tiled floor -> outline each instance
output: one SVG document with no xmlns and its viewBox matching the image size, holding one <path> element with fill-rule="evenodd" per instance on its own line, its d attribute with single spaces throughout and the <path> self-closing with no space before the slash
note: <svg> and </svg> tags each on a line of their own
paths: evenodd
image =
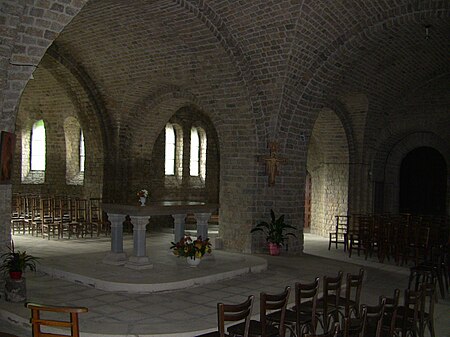
<svg viewBox="0 0 450 337">
<path fill-rule="evenodd" d="M 327 240 L 311 235 L 305 235 L 305 255 L 272 257 L 267 255 L 254 256 L 235 254 L 217 251 L 197 268 L 189 268 L 183 262 L 171 255 L 168 249 L 172 236 L 161 233 L 152 233 L 147 240 L 148 252 L 154 265 L 154 269 L 143 271 L 132 270 L 122 267 L 108 266 L 101 263 L 101 258 L 109 251 L 110 243 L 106 238 L 64 241 L 48 240 L 26 236 L 14 236 L 16 247 L 42 257 L 38 273 L 27 275 L 28 301 L 50 304 L 88 306 L 89 312 L 80 316 L 83 337 L 118 336 L 170 336 L 174 337 L 194 336 L 198 333 L 213 329 L 216 324 L 216 303 L 220 301 L 232 303 L 242 301 L 250 294 L 258 295 L 260 291 L 279 292 L 287 285 L 299 280 L 310 281 L 316 276 L 333 275 L 340 271 L 356 273 L 362 265 L 366 270 L 366 279 L 363 286 L 362 303 L 375 303 L 381 294 L 392 295 L 394 288 L 404 289 L 407 284 L 408 268 L 365 260 L 356 256 L 349 259 L 342 249 L 327 251 Z M 22 303 L 10 303 L 0 299 L 0 330 L 16 334 L 22 337 L 30 337 L 29 312 Z M 439 300 L 435 308 L 436 337 L 450 337 L 450 300 Z M 141 292 L 140 284 L 158 284 L 171 282 L 173 286 L 172 290 L 151 293 L 152 289 L 146 288 L 146 292 Z M 128 284 L 122 291 L 107 291 L 107 286 L 115 283 Z M 198 282 L 181 289 L 177 281 L 196 278 Z M 132 236 L 125 236 L 124 251 L 132 253 Z M 79 282 L 74 282 L 50 277 L 44 270 L 49 273 Z M 257 315 L 258 303 L 255 303 L 253 314 Z M 86 278 L 77 277 L 75 273 L 82 273 Z"/>
</svg>

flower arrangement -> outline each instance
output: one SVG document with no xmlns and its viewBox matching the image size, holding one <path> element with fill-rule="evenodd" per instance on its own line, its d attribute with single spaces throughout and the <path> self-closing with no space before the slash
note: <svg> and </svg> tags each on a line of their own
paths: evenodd
<svg viewBox="0 0 450 337">
<path fill-rule="evenodd" d="M 189 236 L 185 235 L 178 243 L 171 242 L 172 246 L 169 248 L 173 249 L 173 255 L 180 257 L 191 257 L 199 259 L 203 257 L 207 253 L 211 253 L 211 244 L 208 238 L 203 241 L 200 235 L 195 241 Z"/>
<path fill-rule="evenodd" d="M 148 196 L 148 191 L 145 189 L 140 190 L 138 193 L 137 191 L 137 196 L 139 197 L 143 197 L 147 198 Z"/>
</svg>

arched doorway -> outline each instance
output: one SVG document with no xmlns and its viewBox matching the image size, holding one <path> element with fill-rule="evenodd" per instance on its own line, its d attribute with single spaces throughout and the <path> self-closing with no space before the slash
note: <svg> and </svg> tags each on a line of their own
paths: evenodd
<svg viewBox="0 0 450 337">
<path fill-rule="evenodd" d="M 320 235 L 326 237 L 335 224 L 335 215 L 346 215 L 348 210 L 349 155 L 349 151 L 346 134 L 342 124 L 335 111 L 325 108 L 320 111 L 314 125 L 308 146 L 307 163 L 307 171 L 310 175 L 311 182 L 310 229 L 310 233 Z"/>
<path fill-rule="evenodd" d="M 436 150 L 430 147 L 420 147 L 410 151 L 402 161 L 400 171 L 400 193 L 399 197 L 400 207 L 400 212 L 416 214 L 421 214 L 444 215 L 447 189 L 447 169 L 445 161 L 442 155 Z"/>
</svg>

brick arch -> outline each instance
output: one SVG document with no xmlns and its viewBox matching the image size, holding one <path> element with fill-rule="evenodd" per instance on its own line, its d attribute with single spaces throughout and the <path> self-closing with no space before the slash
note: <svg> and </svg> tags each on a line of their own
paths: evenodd
<svg viewBox="0 0 450 337">
<path fill-rule="evenodd" d="M 364 28 L 360 28 L 362 22 L 355 20 L 353 25 L 346 27 L 345 34 L 336 36 L 332 41 L 328 41 L 323 52 L 311 55 L 309 63 L 301 63 L 297 61 L 306 58 L 300 54 L 309 49 L 315 51 L 314 44 L 316 40 L 309 39 L 310 45 L 301 49 L 294 50 L 289 66 L 292 79 L 287 81 L 286 89 L 281 106 L 276 128 L 278 133 L 283 135 L 283 142 L 287 141 L 289 134 L 299 133 L 298 124 L 307 129 L 312 127 L 315 117 L 326 103 L 327 96 L 333 96 L 340 81 L 335 80 L 340 78 L 353 67 L 353 62 L 365 48 L 368 41 L 373 44 L 377 40 L 367 38 L 376 36 L 381 31 L 386 31 L 390 29 L 395 29 L 399 22 L 415 22 L 431 17 L 442 19 L 443 17 L 450 16 L 450 4 L 446 4 L 429 1 L 426 5 L 418 6 L 403 5 L 381 12 L 369 13 L 364 22 Z M 299 31 L 292 44 L 302 45 L 303 31 Z M 282 133 L 280 131 L 284 129 L 286 124 L 295 130 Z M 354 57 L 349 57 L 350 51 L 354 51 Z M 309 116 L 305 119 L 305 110 Z M 378 8 L 384 8 L 381 4 Z M 299 110 L 303 113 L 295 113 Z"/>
<path fill-rule="evenodd" d="M 445 161 L 447 166 L 447 214 L 449 214 L 450 192 L 450 148 L 444 140 L 432 132 L 417 132 L 406 135 L 395 142 L 392 147 L 388 148 L 381 146 L 377 156 L 377 163 L 384 163 L 383 171 L 384 191 L 384 203 L 386 211 L 394 212 L 398 212 L 399 206 L 399 188 L 400 183 L 399 179 L 400 173 L 400 169 L 402 161 L 408 153 L 417 148 L 425 146 L 430 147 L 436 150 L 441 154 Z"/>
<path fill-rule="evenodd" d="M 206 105 L 201 102 L 194 94 L 175 85 L 163 85 L 150 97 L 149 97 L 136 109 L 132 119 L 126 128 L 121 129 L 122 133 L 131 132 L 128 130 L 136 130 L 136 125 L 146 125 L 146 137 L 144 138 L 137 134 L 132 134 L 130 141 L 133 146 L 142 146 L 150 150 L 152 149 L 157 138 L 168 121 L 176 111 L 185 106 L 194 106 L 198 110 L 210 116 L 205 108 Z"/>
<path fill-rule="evenodd" d="M 336 112 L 328 108 L 323 108 L 320 112 L 315 122 L 311 135 L 307 157 L 307 171 L 311 174 L 312 184 L 311 217 L 311 232 L 320 235 L 326 236 L 334 221 L 334 216 L 338 214 L 347 214 L 348 208 L 349 174 L 349 167 L 350 157 L 348 141 L 348 136 L 341 120 Z"/>
<path fill-rule="evenodd" d="M 44 3 L 38 0 L 34 0 L 24 5 L 22 3 L 14 4 L 14 10 L 7 12 L 10 38 L 7 45 L 10 52 L 9 59 L 9 63 L 5 69 L 7 81 L 10 85 L 10 90 L 2 97 L 3 101 L 2 119 L 5 124 L 4 128 L 13 130 L 19 101 L 21 95 L 29 79 L 44 55 L 47 49 L 58 35 L 87 2 L 87 0 L 82 0 L 75 3 L 63 4 L 59 1 L 55 0 L 50 0 Z M 32 20 L 33 24 L 30 28 L 29 22 Z"/>
</svg>

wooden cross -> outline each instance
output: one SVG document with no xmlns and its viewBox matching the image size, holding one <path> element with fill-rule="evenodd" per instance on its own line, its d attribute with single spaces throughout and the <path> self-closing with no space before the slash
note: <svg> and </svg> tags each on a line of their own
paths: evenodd
<svg viewBox="0 0 450 337">
<path fill-rule="evenodd" d="M 279 174 L 279 170 L 280 164 L 288 162 L 287 161 L 287 159 L 279 157 L 277 155 L 278 146 L 276 142 L 270 142 L 269 141 L 268 146 L 270 153 L 271 154 L 267 157 L 263 157 L 264 162 L 265 160 L 266 168 L 266 173 L 268 176 L 268 186 L 274 186 L 275 184 L 275 177 Z"/>
</svg>

